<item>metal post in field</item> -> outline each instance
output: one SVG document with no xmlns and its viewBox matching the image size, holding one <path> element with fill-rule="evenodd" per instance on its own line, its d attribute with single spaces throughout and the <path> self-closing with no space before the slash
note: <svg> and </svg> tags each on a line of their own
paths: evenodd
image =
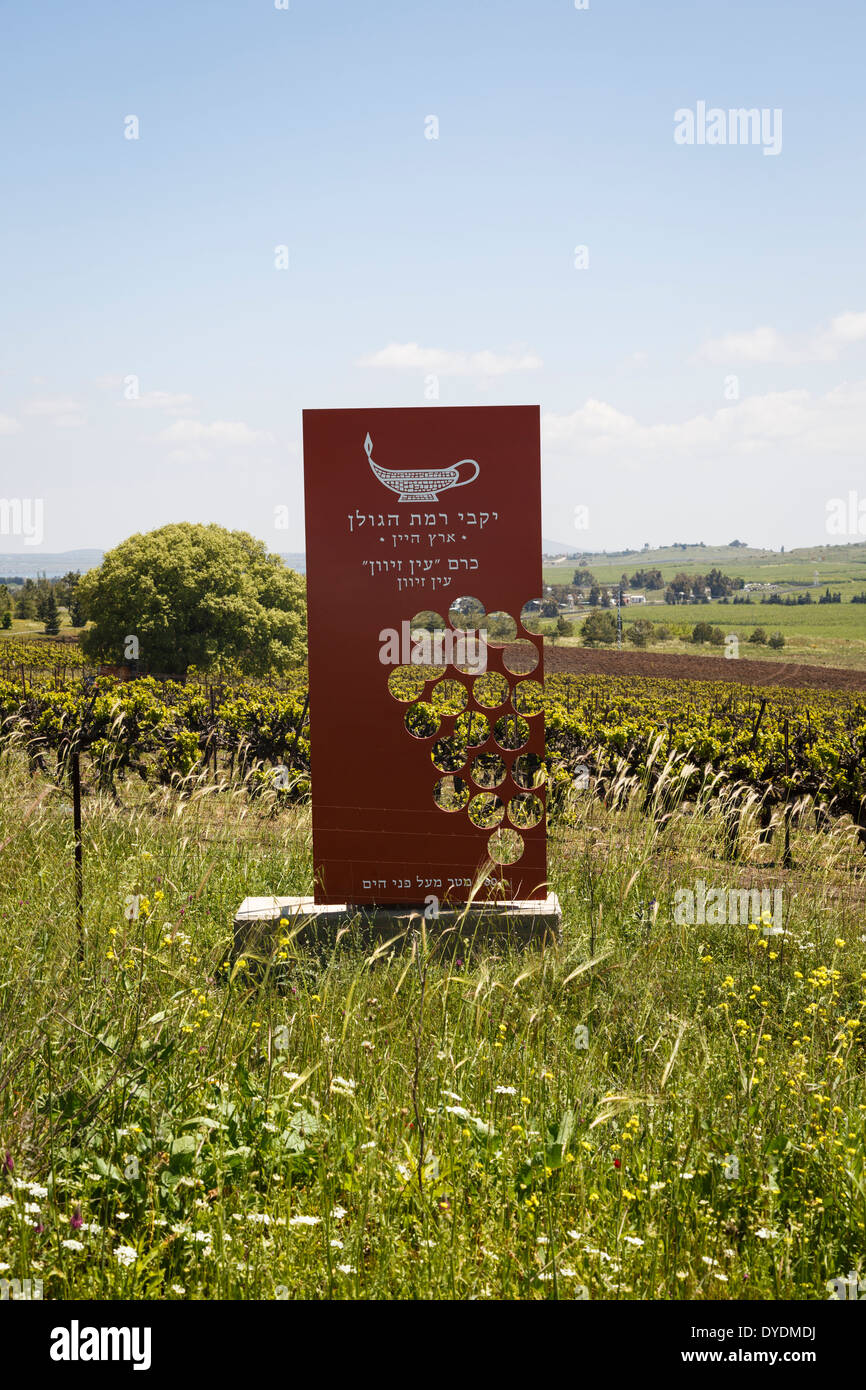
<svg viewBox="0 0 866 1390">
<path fill-rule="evenodd" d="M 71 763 L 74 843 L 74 883 L 75 911 L 79 959 L 83 958 L 84 943 L 83 896 L 83 850 L 81 804 L 80 757 L 77 748 L 72 752 Z"/>
<path fill-rule="evenodd" d="M 783 864 L 785 868 L 790 868 L 791 864 L 790 832 L 790 811 L 789 804 L 790 790 L 786 784 L 785 795 L 785 837 L 783 857 Z M 785 753 L 785 775 L 787 780 L 790 774 L 789 743 L 789 720 L 786 716 L 784 727 Z"/>
</svg>

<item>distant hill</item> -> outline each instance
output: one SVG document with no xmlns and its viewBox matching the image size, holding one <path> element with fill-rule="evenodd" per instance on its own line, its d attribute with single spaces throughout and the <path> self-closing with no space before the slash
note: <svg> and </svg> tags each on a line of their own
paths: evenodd
<svg viewBox="0 0 866 1390">
<path fill-rule="evenodd" d="M 304 574 L 306 567 L 305 553 L 283 553 L 280 557 L 288 568 L 289 567 L 299 573 Z"/>
<path fill-rule="evenodd" d="M 95 549 L 81 549 L 57 553 L 33 552 L 0 553 L 0 582 L 10 577 L 35 578 L 40 574 L 54 579 L 71 571 L 85 572 L 100 565 L 106 552 Z M 280 555 L 287 566 L 301 573 L 305 573 L 305 557 L 303 553 L 291 553 Z"/>
<path fill-rule="evenodd" d="M 545 558 L 549 557 L 574 554 L 576 549 L 574 542 L 565 543 L 543 538 L 542 541 L 542 553 Z"/>
<path fill-rule="evenodd" d="M 639 568 L 676 565 L 686 570 L 691 567 L 704 571 L 714 566 L 753 564 L 778 565 L 793 562 L 805 563 L 827 561 L 845 565 L 866 564 L 866 542 L 820 545 L 782 551 L 751 547 L 747 545 L 721 545 L 697 543 L 669 545 L 648 549 L 595 552 L 572 546 L 568 550 L 549 548 L 550 542 L 544 541 L 544 557 L 564 554 L 590 568 L 615 565 L 622 560 L 624 568 Z"/>
<path fill-rule="evenodd" d="M 57 553 L 29 551 L 10 554 L 0 552 L 0 577 L 17 576 L 34 578 L 42 574 L 52 578 L 64 575 L 70 571 L 84 572 L 99 565 L 104 557 L 104 551 L 93 549 L 83 549 Z"/>
<path fill-rule="evenodd" d="M 607 569 L 618 572 L 651 566 L 703 573 L 717 566 L 727 573 L 740 573 L 745 569 L 799 565 L 866 566 L 866 542 L 806 547 L 782 552 L 744 545 L 678 544 L 647 549 L 597 552 L 583 551 L 578 546 L 544 538 L 541 550 L 548 569 L 552 557 L 565 556 L 569 559 L 558 567 L 564 571 L 579 560 L 581 565 L 602 572 Z M 35 577 L 42 573 L 53 578 L 75 570 L 83 572 L 100 565 L 105 552 L 97 549 L 80 549 L 57 553 L 32 552 L 0 553 L 0 582 L 7 576 Z M 287 566 L 302 574 L 306 571 L 305 553 L 292 552 L 279 555 Z M 607 582 L 612 576 L 600 574 Z"/>
</svg>

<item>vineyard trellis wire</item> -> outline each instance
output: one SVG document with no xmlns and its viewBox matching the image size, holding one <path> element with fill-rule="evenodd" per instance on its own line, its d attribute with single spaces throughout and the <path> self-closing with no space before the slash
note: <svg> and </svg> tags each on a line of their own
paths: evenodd
<svg viewBox="0 0 866 1390">
<path fill-rule="evenodd" d="M 686 801 L 714 799 L 723 810 L 729 853 L 734 857 L 744 813 L 755 812 L 765 841 L 771 837 L 781 814 L 787 847 L 792 819 L 808 811 L 820 831 L 849 816 L 866 848 L 866 694 L 778 688 L 770 690 L 712 682 L 628 676 L 549 674 L 544 689 L 547 736 L 545 767 L 550 815 L 566 814 L 577 768 L 588 770 L 595 794 L 611 806 L 622 800 L 626 788 L 642 787 L 645 812 L 665 818 Z M 19 667 L 0 650 L 0 746 L 24 748 L 32 771 L 47 772 L 53 756 L 55 777 L 67 782 L 69 731 L 79 728 L 79 745 L 100 788 L 116 794 L 118 782 L 135 775 L 150 783 L 179 784 L 195 770 L 211 767 L 215 781 L 243 781 L 252 796 L 277 785 L 282 800 L 305 798 L 310 787 L 309 694 L 304 668 L 263 680 L 190 672 L 185 679 L 147 676 L 125 681 L 53 658 L 42 665 Z M 276 769 L 288 770 L 288 782 L 275 782 Z"/>
</svg>

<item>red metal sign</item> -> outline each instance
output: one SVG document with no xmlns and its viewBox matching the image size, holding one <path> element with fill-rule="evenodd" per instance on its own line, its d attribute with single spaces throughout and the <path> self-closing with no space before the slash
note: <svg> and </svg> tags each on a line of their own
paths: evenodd
<svg viewBox="0 0 866 1390">
<path fill-rule="evenodd" d="M 304 411 L 304 444 L 315 901 L 420 905 L 431 895 L 443 903 L 465 901 L 479 882 L 478 897 L 541 898 L 547 895 L 543 780 L 542 639 L 525 628 L 526 606 L 542 597 L 539 407 L 420 408 Z"/>
</svg>

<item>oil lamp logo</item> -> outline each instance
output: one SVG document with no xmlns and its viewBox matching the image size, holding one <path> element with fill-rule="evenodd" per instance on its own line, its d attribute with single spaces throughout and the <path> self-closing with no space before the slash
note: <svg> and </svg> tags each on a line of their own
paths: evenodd
<svg viewBox="0 0 866 1390">
<path fill-rule="evenodd" d="M 364 446 L 372 472 L 385 487 L 398 494 L 397 502 L 410 503 L 426 501 L 438 501 L 439 494 L 449 489 L 467 485 L 480 475 L 480 466 L 475 459 L 463 459 L 449 467 L 434 469 L 405 470 L 381 468 L 372 458 L 373 443 L 369 432 L 366 437 Z M 459 470 L 465 465 L 469 466 L 475 471 L 469 476 L 461 478 Z"/>
</svg>

